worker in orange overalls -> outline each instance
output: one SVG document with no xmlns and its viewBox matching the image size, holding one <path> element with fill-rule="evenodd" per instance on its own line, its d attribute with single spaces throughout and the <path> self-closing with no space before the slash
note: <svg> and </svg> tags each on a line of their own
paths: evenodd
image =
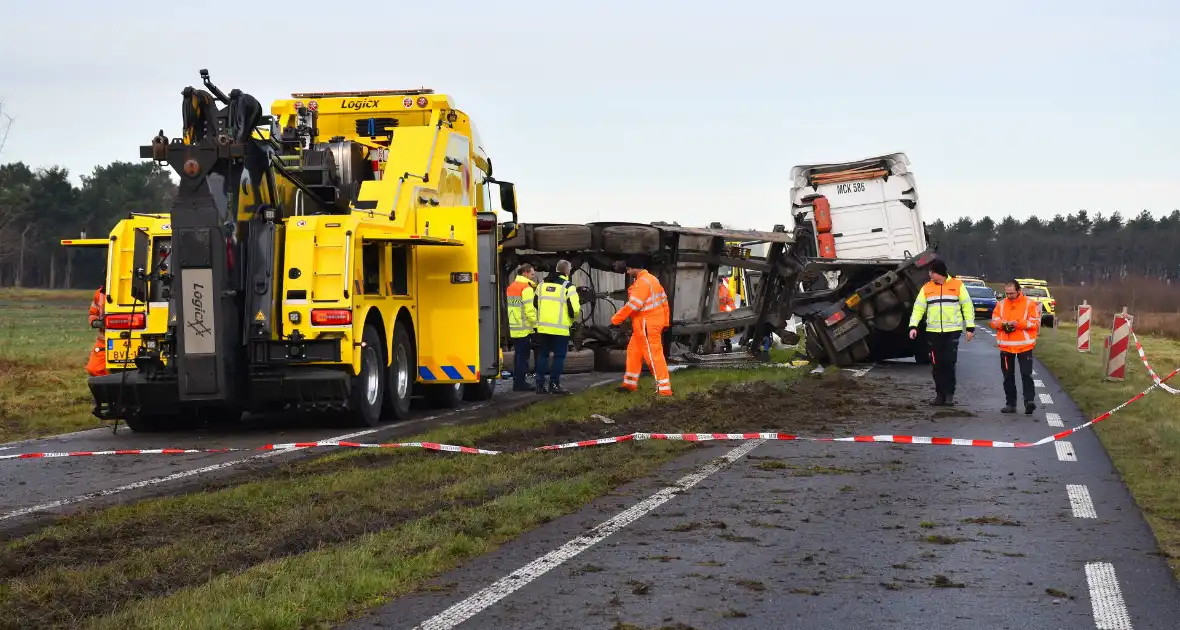
<svg viewBox="0 0 1180 630">
<path fill-rule="evenodd" d="M 625 372 L 620 391 L 636 391 L 643 362 L 647 363 L 655 379 L 659 396 L 669 396 L 673 394 L 663 348 L 662 333 L 670 325 L 670 310 L 665 290 L 656 278 L 644 268 L 645 264 L 642 256 L 632 255 L 626 258 L 626 274 L 634 279 L 628 290 L 629 298 L 627 303 L 615 313 L 611 320 L 612 325 L 620 325 L 630 317 L 632 324 L 632 335 L 628 344 Z"/>
<path fill-rule="evenodd" d="M 1005 285 L 1006 298 L 997 301 L 990 324 L 996 331 L 1000 353 L 1002 373 L 1006 402 L 1003 413 L 1014 413 L 1016 400 L 1015 372 L 1018 366 L 1020 372 L 1025 414 L 1032 414 L 1036 407 L 1034 400 L 1034 383 L 1032 377 L 1032 357 L 1041 321 L 1040 305 L 1022 293 L 1020 283 L 1011 278 Z"/>
<path fill-rule="evenodd" d="M 89 308 L 88 320 L 90 327 L 98 330 L 96 341 L 89 358 L 86 367 L 87 372 L 92 376 L 101 376 L 107 374 L 106 365 L 106 344 L 104 323 L 105 305 L 105 287 L 101 286 L 96 290 L 92 303 Z"/>
</svg>

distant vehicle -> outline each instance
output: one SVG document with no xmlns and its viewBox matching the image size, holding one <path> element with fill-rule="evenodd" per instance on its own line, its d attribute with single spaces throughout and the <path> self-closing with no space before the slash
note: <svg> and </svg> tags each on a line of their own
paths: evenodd
<svg viewBox="0 0 1180 630">
<path fill-rule="evenodd" d="M 967 286 L 968 292 L 972 301 L 976 319 L 989 318 L 993 312 L 997 303 L 997 297 L 994 291 L 989 287 L 968 284 L 964 282 Z"/>
<path fill-rule="evenodd" d="M 1042 311 L 1042 326 L 1054 327 L 1056 321 L 1055 312 L 1056 301 L 1052 296 L 1046 281 L 1032 278 L 1018 278 L 1017 280 L 1021 285 L 1023 294 L 1035 300 L 1041 305 Z"/>
<path fill-rule="evenodd" d="M 982 279 L 977 277 L 971 276 L 955 276 L 965 285 L 969 287 L 972 286 L 978 286 L 987 287 L 986 282 Z"/>
</svg>

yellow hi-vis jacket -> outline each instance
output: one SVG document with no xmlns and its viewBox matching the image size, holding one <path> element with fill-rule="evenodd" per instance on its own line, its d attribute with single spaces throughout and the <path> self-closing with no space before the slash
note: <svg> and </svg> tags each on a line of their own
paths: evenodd
<svg viewBox="0 0 1180 630">
<path fill-rule="evenodd" d="M 506 291 L 509 328 L 511 338 L 524 338 L 533 333 L 537 323 L 537 312 L 535 304 L 535 284 L 526 277 L 518 275 Z"/>
<path fill-rule="evenodd" d="M 580 301 L 577 293 L 577 289 L 565 275 L 551 275 L 538 287 L 536 295 L 537 307 L 537 325 L 536 329 L 538 333 L 564 336 L 569 336 L 571 326 L 580 313 Z"/>
<path fill-rule="evenodd" d="M 970 331 L 974 331 L 974 312 L 973 303 L 965 285 L 958 278 L 949 277 L 940 285 L 931 280 L 925 284 L 916 298 L 909 324 L 910 329 L 916 329 L 925 315 L 927 332 L 938 333 L 961 331 L 965 328 Z"/>
</svg>

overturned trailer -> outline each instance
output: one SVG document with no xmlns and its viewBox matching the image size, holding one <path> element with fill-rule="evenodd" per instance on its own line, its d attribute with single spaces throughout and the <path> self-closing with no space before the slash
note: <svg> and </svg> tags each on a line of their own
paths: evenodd
<svg viewBox="0 0 1180 630">
<path fill-rule="evenodd" d="M 600 222 L 587 224 L 523 224 L 502 245 L 500 286 L 508 285 L 517 266 L 527 262 L 543 272 L 554 269 L 559 259 L 571 261 L 572 276 L 585 307 L 571 338 L 574 351 L 593 352 L 597 369 L 619 369 L 630 328 L 609 326 L 609 318 L 627 298 L 622 262 L 630 254 L 642 254 L 668 294 L 672 316 L 663 342 L 671 358 L 697 362 L 717 353 L 719 331 L 734 331 L 747 359 L 765 358 L 771 334 L 793 345 L 799 338 L 787 325 L 795 316 L 806 326 L 806 355 L 820 363 L 844 366 L 868 360 L 921 356 L 920 345 L 902 334 L 913 300 L 926 276 L 925 268 L 933 259 L 933 250 L 903 261 L 847 260 L 835 261 L 820 259 L 796 242 L 801 232 L 778 225 L 771 231 L 738 230 L 659 223 Z M 744 270 L 748 282 L 744 301 L 736 310 L 722 312 L 717 291 L 723 268 Z M 839 281 L 831 285 L 814 280 L 838 269 Z M 506 349 L 512 345 L 504 326 L 500 344 Z"/>
</svg>

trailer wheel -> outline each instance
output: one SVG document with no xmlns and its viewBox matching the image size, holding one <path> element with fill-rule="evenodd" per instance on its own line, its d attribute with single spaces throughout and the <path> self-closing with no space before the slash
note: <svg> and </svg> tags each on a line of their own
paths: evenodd
<svg viewBox="0 0 1180 630">
<path fill-rule="evenodd" d="M 602 231 L 603 250 L 609 253 L 622 254 L 650 254 L 659 250 L 660 231 L 653 227 L 637 225 L 606 226 Z"/>
<path fill-rule="evenodd" d="M 496 379 L 488 377 L 482 380 L 478 383 L 464 385 L 462 398 L 466 401 L 474 402 L 478 402 L 490 400 L 494 396 Z"/>
<path fill-rule="evenodd" d="M 352 378 L 350 408 L 347 414 L 351 424 L 375 427 L 380 422 L 386 383 L 386 372 L 380 338 L 375 328 L 370 324 L 365 324 L 362 335 L 361 365 L 359 373 Z"/>
<path fill-rule="evenodd" d="M 392 420 L 407 420 L 411 407 L 415 371 L 415 362 L 413 352 L 406 329 L 399 320 L 395 325 L 392 348 L 392 352 L 385 389 L 385 413 Z"/>
<path fill-rule="evenodd" d="M 552 225 L 548 226 L 540 226 L 533 229 L 531 246 L 534 250 L 550 252 L 569 252 L 586 250 L 591 248 L 592 240 L 591 227 L 584 225 Z"/>
<path fill-rule="evenodd" d="M 438 408 L 452 408 L 456 406 L 460 400 L 463 384 L 459 383 L 452 384 L 423 385 L 423 390 L 428 403 L 431 407 Z"/>
</svg>

